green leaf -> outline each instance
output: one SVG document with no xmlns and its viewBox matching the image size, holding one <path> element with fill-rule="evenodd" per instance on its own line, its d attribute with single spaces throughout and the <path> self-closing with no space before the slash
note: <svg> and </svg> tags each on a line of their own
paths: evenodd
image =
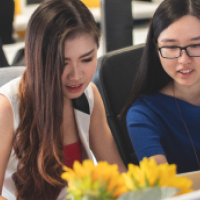
<svg viewBox="0 0 200 200">
<path fill-rule="evenodd" d="M 139 184 L 136 179 L 135 179 L 133 175 L 131 177 L 134 184 L 134 188 L 135 190 L 139 190 L 140 188 Z"/>
<path fill-rule="evenodd" d="M 145 176 L 145 182 L 144 186 L 146 189 L 149 185 L 149 183 L 147 177 L 148 176 Z"/>
<path fill-rule="evenodd" d="M 158 178 L 154 184 L 153 186 L 159 186 L 160 180 L 160 178 Z"/>
<path fill-rule="evenodd" d="M 179 190 L 173 187 L 149 187 L 140 190 L 129 192 L 122 195 L 117 199 L 120 200 L 153 200 L 160 200 L 165 198 L 170 197 L 174 195 L 179 192 Z"/>
</svg>

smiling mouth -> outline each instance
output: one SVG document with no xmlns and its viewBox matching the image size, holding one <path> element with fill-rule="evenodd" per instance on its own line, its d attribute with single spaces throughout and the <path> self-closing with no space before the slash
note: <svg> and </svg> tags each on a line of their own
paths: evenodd
<svg viewBox="0 0 200 200">
<path fill-rule="evenodd" d="M 66 87 L 73 88 L 77 88 L 81 86 L 82 84 L 74 86 L 68 86 Z"/>
<path fill-rule="evenodd" d="M 182 71 L 178 71 L 184 74 L 190 73 L 190 72 L 194 70 L 180 70 Z"/>
</svg>

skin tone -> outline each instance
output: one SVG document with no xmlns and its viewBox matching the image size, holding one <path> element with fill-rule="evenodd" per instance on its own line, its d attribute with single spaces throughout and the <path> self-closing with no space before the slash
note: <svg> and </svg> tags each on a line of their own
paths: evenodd
<svg viewBox="0 0 200 200">
<path fill-rule="evenodd" d="M 94 96 L 94 108 L 91 117 L 90 129 L 89 131 L 90 147 L 96 157 L 97 161 L 107 160 L 110 164 L 117 163 L 121 172 L 126 171 L 126 169 L 121 159 L 107 122 L 104 106 L 100 95 L 97 88 L 94 84 L 90 82 L 95 72 L 97 64 L 97 45 L 94 40 L 90 35 L 85 34 L 76 37 L 76 38 L 71 40 L 67 40 L 65 44 L 65 67 L 61 79 L 63 88 L 64 100 L 64 114 L 63 121 L 66 123 L 63 123 L 64 139 L 64 145 L 76 142 L 79 140 L 78 134 L 75 122 L 73 109 L 71 100 L 80 96 L 89 84 L 91 84 L 93 90 Z"/>
<path fill-rule="evenodd" d="M 12 109 L 10 103 L 7 98 L 2 95 L 0 95 L 0 136 L 1 140 L 0 141 L 0 156 L 1 160 L 0 165 L 0 195 L 2 191 L 2 188 L 3 182 L 6 166 L 10 155 L 11 147 L 12 149 L 13 133 L 13 116 Z"/>
<path fill-rule="evenodd" d="M 0 195 L 0 200 L 8 200 L 6 199 L 1 196 Z"/>
<path fill-rule="evenodd" d="M 161 57 L 160 52 L 159 53 L 160 60 L 164 70 L 173 80 L 165 87 L 161 89 L 161 93 L 174 97 L 174 93 L 177 99 L 180 99 L 185 101 L 196 106 L 200 106 L 200 57 L 189 57 L 184 49 L 182 50 L 180 58 L 169 59 Z M 200 20 L 195 17 L 190 15 L 186 15 L 181 18 L 173 23 L 167 28 L 163 31 L 161 33 L 158 39 L 159 46 L 181 46 L 181 47 L 193 44 L 200 44 Z M 157 161 L 158 165 L 159 164 L 167 162 L 166 156 L 162 155 L 151 156 Z"/>
<path fill-rule="evenodd" d="M 111 164 L 118 164 L 119 170 L 121 172 L 127 171 L 123 163 L 117 149 L 107 122 L 104 106 L 100 95 L 95 85 L 90 82 L 95 72 L 97 64 L 97 45 L 92 37 L 87 34 L 83 34 L 65 42 L 65 66 L 61 78 L 64 102 L 63 111 L 63 121 L 61 129 L 63 131 L 64 137 L 63 145 L 71 144 L 79 141 L 78 133 L 74 116 L 74 110 L 72 104 L 72 99 L 80 97 L 88 85 L 91 84 L 94 95 L 94 108 L 91 117 L 90 129 L 89 131 L 90 147 L 98 161 L 106 160 Z M 14 133 L 13 120 L 13 112 L 10 103 L 7 98 L 0 94 L 0 142 L 0 156 L 1 160 L 0 165 L 0 195 L 2 190 L 3 180 L 12 145 Z"/>
<path fill-rule="evenodd" d="M 72 40 L 67 40 L 65 43 L 65 67 L 61 76 L 62 88 L 64 96 L 64 110 L 63 123 L 62 128 L 64 133 L 64 145 L 70 144 L 79 141 L 78 132 L 76 127 L 73 108 L 71 99 L 78 98 L 84 91 L 90 82 L 95 72 L 97 64 L 97 46 L 94 40 L 91 36 L 84 34 L 86 35 L 81 35 Z"/>
</svg>

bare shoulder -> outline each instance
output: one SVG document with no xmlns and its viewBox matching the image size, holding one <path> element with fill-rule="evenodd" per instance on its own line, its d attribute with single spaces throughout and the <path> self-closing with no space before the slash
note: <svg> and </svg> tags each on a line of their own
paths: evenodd
<svg viewBox="0 0 200 200">
<path fill-rule="evenodd" d="M 12 114 L 12 109 L 11 105 L 9 101 L 4 95 L 0 94 L 0 118 L 3 117 L 3 118 L 12 117 L 13 113 Z"/>
<path fill-rule="evenodd" d="M 90 82 L 93 91 L 94 99 L 94 107 L 92 115 L 93 117 L 102 118 L 102 117 L 105 118 L 105 110 L 104 106 L 103 101 L 100 94 L 98 89 L 95 84 L 91 82 L 91 84 Z"/>
<path fill-rule="evenodd" d="M 100 94 L 95 84 L 93 83 L 91 83 L 92 88 L 94 96 L 94 106 L 93 111 L 91 116 L 90 131 L 91 132 L 96 134 L 98 131 L 97 129 L 101 130 L 108 129 L 108 126 L 106 116 L 104 105 Z M 108 131 L 103 131 L 106 132 Z"/>
<path fill-rule="evenodd" d="M 94 94 L 94 98 L 97 96 L 95 95 L 100 95 L 98 89 L 94 83 L 92 82 L 90 82 L 90 84 L 92 88 Z"/>
<path fill-rule="evenodd" d="M 3 133 L 4 134 L 6 132 L 10 132 L 10 134 L 12 129 L 13 131 L 13 113 L 11 105 L 9 101 L 4 95 L 0 94 L 0 131 L 1 129 L 0 134 L 1 138 Z"/>
<path fill-rule="evenodd" d="M 98 106 L 99 104 L 101 107 L 103 102 L 101 96 L 98 89 L 95 84 L 91 82 L 90 84 L 92 88 L 94 97 L 94 105 Z"/>
<path fill-rule="evenodd" d="M 2 189 L 4 176 L 9 157 L 11 151 L 13 139 L 14 134 L 13 133 L 13 114 L 11 105 L 9 101 L 4 95 L 0 94 L 0 139 L 0 156 L 1 160 L 0 165 L 0 195 Z"/>
</svg>

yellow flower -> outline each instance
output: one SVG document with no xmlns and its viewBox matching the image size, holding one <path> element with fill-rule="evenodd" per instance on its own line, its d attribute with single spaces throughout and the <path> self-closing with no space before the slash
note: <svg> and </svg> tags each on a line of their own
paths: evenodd
<svg viewBox="0 0 200 200">
<path fill-rule="evenodd" d="M 85 160 L 87 161 L 83 162 L 83 165 L 82 165 L 77 161 L 76 160 L 73 166 L 74 171 L 80 178 L 84 178 L 90 175 L 94 169 L 95 167 L 94 163 L 89 160 Z"/>
<path fill-rule="evenodd" d="M 159 171 L 157 167 L 157 165 L 154 159 L 147 160 L 149 159 L 145 158 L 144 158 L 142 162 L 140 162 L 140 167 L 141 171 L 143 171 L 145 175 L 144 175 L 146 179 L 147 177 L 148 182 L 148 186 L 154 186 L 158 180 L 159 178 Z"/>
<path fill-rule="evenodd" d="M 123 176 L 125 181 L 125 185 L 128 191 L 134 191 L 148 187 L 156 186 L 165 187 L 163 186 L 170 187 L 174 187 L 180 190 L 179 194 L 187 193 L 192 191 L 190 188 L 192 184 L 191 180 L 187 179 L 188 178 L 180 177 L 176 176 L 176 165 L 172 164 L 173 165 L 165 164 L 157 165 L 154 159 L 150 159 L 144 158 L 140 163 L 140 167 L 132 164 L 129 164 L 127 173 L 124 173 Z"/>
<path fill-rule="evenodd" d="M 118 166 L 116 164 L 112 165 L 110 165 L 106 162 L 99 162 L 95 169 L 94 170 L 93 175 L 93 179 L 94 181 L 98 179 L 103 179 L 104 183 L 107 183 L 107 190 L 110 192 L 115 191 L 113 194 L 113 196 L 116 196 L 120 194 L 125 191 L 124 189 L 125 189 L 124 185 L 124 180 L 121 176 L 121 175 L 118 170 Z"/>
<path fill-rule="evenodd" d="M 124 199 L 126 199 L 127 195 L 136 194 L 136 193 L 141 195 L 145 193 L 145 191 L 149 191 L 149 187 L 153 187 L 150 189 L 154 194 L 154 191 L 161 191 L 165 194 L 166 190 L 168 195 L 173 195 L 177 192 L 176 188 L 180 192 L 177 194 L 182 194 L 193 191 L 190 188 L 192 183 L 189 179 L 182 177 L 176 176 L 176 165 L 171 165 L 165 164 L 157 165 L 154 159 L 149 159 L 145 158 L 140 162 L 140 166 L 138 166 L 131 164 L 128 165 L 128 172 L 120 174 L 117 165 L 111 165 L 106 162 L 99 162 L 96 167 L 91 160 L 85 160 L 82 165 L 78 162 L 74 163 L 73 170 L 67 167 L 63 167 L 65 172 L 61 175 L 63 179 L 67 180 L 68 184 L 68 189 L 67 187 L 68 194 L 68 198 L 73 198 L 77 200 L 82 200 L 83 197 L 90 199 L 101 200 L 116 200 L 120 196 Z"/>
<path fill-rule="evenodd" d="M 124 185 L 124 180 L 121 175 L 118 171 L 118 166 L 116 165 L 110 165 L 106 162 L 99 162 L 97 166 L 95 166 L 91 160 L 85 160 L 82 165 L 78 162 L 75 162 L 73 166 L 73 170 L 67 167 L 63 167 L 63 168 L 66 172 L 63 173 L 61 177 L 66 180 L 67 180 L 68 184 L 68 189 L 66 190 L 70 193 L 68 197 L 72 197 L 73 196 L 76 200 L 81 199 L 84 195 L 88 196 L 95 197 L 97 198 L 98 196 L 104 199 L 115 199 L 121 194 L 127 191 Z"/>
<path fill-rule="evenodd" d="M 140 188 L 144 187 L 145 183 L 145 172 L 141 170 L 142 169 L 138 166 L 131 164 L 128 165 L 128 169 L 127 173 L 124 173 L 123 176 L 125 179 L 125 183 L 127 187 L 128 190 L 136 190 Z"/>
<path fill-rule="evenodd" d="M 133 181 L 131 177 L 132 176 L 127 175 L 129 174 L 124 173 L 122 174 L 123 176 L 125 181 L 125 185 L 126 185 L 128 191 L 131 191 L 135 189 Z"/>
</svg>

